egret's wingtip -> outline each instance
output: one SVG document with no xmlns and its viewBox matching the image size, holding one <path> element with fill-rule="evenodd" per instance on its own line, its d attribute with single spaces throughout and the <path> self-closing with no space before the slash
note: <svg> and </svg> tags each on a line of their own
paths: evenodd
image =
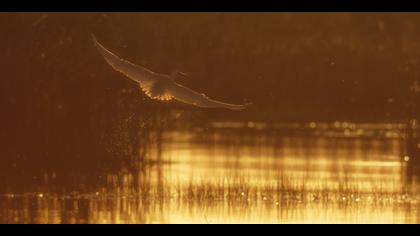
<svg viewBox="0 0 420 236">
<path fill-rule="evenodd" d="M 236 110 L 240 111 L 245 109 L 249 106 L 253 104 L 254 103 L 249 102 L 251 103 L 247 103 L 245 104 L 239 105 L 232 110 Z"/>
<path fill-rule="evenodd" d="M 96 36 L 92 33 L 90 33 L 91 36 L 94 41 L 98 41 L 96 39 Z"/>
<path fill-rule="evenodd" d="M 96 37 L 92 32 L 91 35 L 92 40 L 95 45 L 99 44 L 99 43 Z"/>
</svg>

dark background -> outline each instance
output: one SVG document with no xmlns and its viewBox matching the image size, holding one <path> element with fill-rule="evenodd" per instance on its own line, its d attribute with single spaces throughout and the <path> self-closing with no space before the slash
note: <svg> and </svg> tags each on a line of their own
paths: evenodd
<svg viewBox="0 0 420 236">
<path fill-rule="evenodd" d="M 413 13 L 116 13 L 0 13 L 0 67 L 1 71 L 0 90 L 1 123 L 0 142 L 1 165 L 7 169 L 1 173 L 13 173 L 23 165 L 47 166 L 54 163 L 64 169 L 70 168 L 91 170 L 98 160 L 89 156 L 108 158 L 138 155 L 141 135 L 148 131 L 144 127 L 158 126 L 167 121 L 165 117 L 177 114 L 170 122 L 191 123 L 204 126 L 207 120 L 232 120 L 274 122 L 293 121 L 331 121 L 342 120 L 364 122 L 380 122 L 401 121 L 418 116 L 416 90 L 420 88 L 420 26 L 420 14 Z M 253 106 L 242 112 L 202 109 L 174 102 L 165 103 L 152 101 L 144 96 L 135 84 L 108 66 L 93 46 L 91 39 L 92 32 L 106 48 L 124 58 L 160 73 L 172 73 L 175 69 L 187 73 L 190 77 L 177 79 L 180 83 L 216 99 L 233 103 L 254 102 Z M 76 161 L 69 163 L 61 161 L 69 158 Z"/>
<path fill-rule="evenodd" d="M 170 73 L 174 70 L 183 71 L 191 77 L 179 81 L 214 98 L 235 103 L 252 102 L 256 105 L 249 111 L 231 117 L 245 119 L 278 121 L 288 119 L 332 120 L 339 119 L 363 120 L 376 119 L 382 120 L 397 119 L 404 116 L 408 105 L 410 86 L 418 79 L 420 46 L 419 41 L 420 29 L 417 25 L 420 15 L 414 13 L 229 13 L 2 13 L 0 17 L 2 57 L 0 62 L 4 77 L 1 81 L 2 102 L 7 111 L 19 112 L 19 116 L 37 117 L 44 113 L 43 109 L 55 113 L 52 109 L 60 105 L 61 109 L 82 116 L 82 109 L 98 105 L 104 97 L 123 89 L 129 93 L 136 89 L 134 84 L 107 66 L 92 45 L 90 34 L 94 33 L 105 46 L 122 57 L 161 73 Z M 30 107 L 28 113 L 22 114 L 24 105 Z M 218 111 L 224 119 L 228 113 Z M 142 93 L 132 97 L 143 98 Z"/>
</svg>

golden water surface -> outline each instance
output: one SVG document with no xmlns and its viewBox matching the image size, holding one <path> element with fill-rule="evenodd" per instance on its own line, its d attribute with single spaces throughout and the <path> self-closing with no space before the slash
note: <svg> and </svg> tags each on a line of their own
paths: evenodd
<svg viewBox="0 0 420 236">
<path fill-rule="evenodd" d="M 320 124 L 312 122 L 305 125 L 286 124 L 268 127 L 261 123 L 214 122 L 206 129 L 174 129 L 162 131 L 151 144 L 147 152 L 148 161 L 133 160 L 116 173 L 103 173 L 104 183 L 82 192 L 75 191 L 63 193 L 50 188 L 48 180 L 55 177 L 46 173 L 44 186 L 35 192 L 7 193 L 1 196 L 0 221 L 4 223 L 420 223 L 418 183 L 406 171 L 411 162 L 401 156 L 405 149 L 398 124 L 368 125 L 343 124 L 337 122 L 333 124 Z M 301 133 L 295 132 L 300 126 Z M 286 132 L 287 127 L 294 132 Z"/>
</svg>

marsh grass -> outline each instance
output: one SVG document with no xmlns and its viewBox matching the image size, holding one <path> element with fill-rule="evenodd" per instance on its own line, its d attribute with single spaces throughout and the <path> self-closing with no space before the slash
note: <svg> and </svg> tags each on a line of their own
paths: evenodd
<svg viewBox="0 0 420 236">
<path fill-rule="evenodd" d="M 406 217 L 391 219 L 393 222 L 418 221 L 417 209 L 420 205 L 420 196 L 418 191 L 414 189 L 410 192 L 390 192 L 379 187 L 369 191 L 364 190 L 356 185 L 349 187 L 342 186 L 338 189 L 330 189 L 319 186 L 308 186 L 294 183 L 292 179 L 285 177 L 279 178 L 277 183 L 273 184 L 250 185 L 248 179 L 244 178 L 227 177 L 219 181 L 193 181 L 185 182 L 169 180 L 162 180 L 161 184 L 136 186 L 134 179 L 125 173 L 118 184 L 116 179 L 109 178 L 109 185 L 105 188 L 96 192 L 87 194 L 75 193 L 64 196 L 59 194 L 37 193 L 17 195 L 1 195 L 1 215 L 3 222 L 74 223 L 177 223 L 176 219 L 168 217 L 171 213 L 178 212 L 183 216 L 177 220 L 191 220 L 203 223 L 209 223 L 221 220 L 246 223 L 256 221 L 255 217 L 262 217 L 259 222 L 277 223 L 288 222 L 292 218 L 305 223 L 314 209 L 323 213 L 330 212 L 331 216 L 325 215 L 321 216 L 327 222 L 341 222 L 352 219 L 356 222 L 362 222 L 367 211 L 378 212 L 382 210 L 399 212 L 411 210 Z M 24 213 L 19 209 L 31 208 L 34 210 Z M 376 222 L 382 222 L 379 217 Z M 267 220 L 267 216 L 274 217 Z M 367 221 L 374 222 L 374 218 Z"/>
</svg>

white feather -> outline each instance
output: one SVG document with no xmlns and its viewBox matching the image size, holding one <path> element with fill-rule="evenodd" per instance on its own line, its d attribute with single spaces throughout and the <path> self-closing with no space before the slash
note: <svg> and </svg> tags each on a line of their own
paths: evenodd
<svg viewBox="0 0 420 236">
<path fill-rule="evenodd" d="M 208 97 L 204 94 L 196 92 L 177 83 L 167 75 L 158 74 L 143 67 L 132 63 L 126 60 L 120 58 L 105 48 L 93 37 L 94 42 L 96 47 L 105 59 L 109 65 L 111 65 L 115 70 L 120 72 L 129 78 L 137 82 L 140 86 L 143 92 L 152 99 L 163 100 L 165 101 L 173 99 L 200 107 L 215 108 L 223 108 L 235 110 L 240 110 L 245 108 L 250 104 L 236 105 L 213 100 Z"/>
</svg>

